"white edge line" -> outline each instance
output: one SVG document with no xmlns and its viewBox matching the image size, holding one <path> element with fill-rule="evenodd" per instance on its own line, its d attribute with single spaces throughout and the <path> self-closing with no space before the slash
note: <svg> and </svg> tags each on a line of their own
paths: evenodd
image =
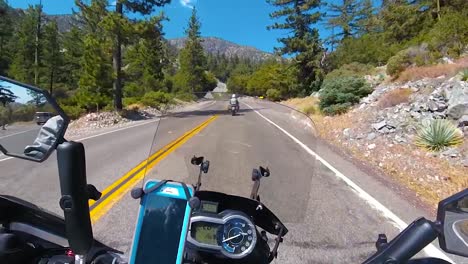
<svg viewBox="0 0 468 264">
<path fill-rule="evenodd" d="M 250 108 L 261 117 L 274 126 L 280 130 L 289 137 L 311 155 L 313 156 L 333 172 L 334 172 L 336 176 L 342 180 L 355 191 L 358 196 L 364 200 L 373 208 L 381 212 L 384 217 L 392 221 L 394 226 L 401 230 L 405 229 L 409 225 L 400 218 L 369 194 L 350 179 L 343 174 L 334 167 L 324 159 L 299 140 L 284 129 L 257 111 L 252 108 L 248 103 L 242 102 Z M 455 262 L 449 258 L 449 257 L 431 243 L 423 249 L 428 256 L 440 258 L 455 264 Z"/>
</svg>

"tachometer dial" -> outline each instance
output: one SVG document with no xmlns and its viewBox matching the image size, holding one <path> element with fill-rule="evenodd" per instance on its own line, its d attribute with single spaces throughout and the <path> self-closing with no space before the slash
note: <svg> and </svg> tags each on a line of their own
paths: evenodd
<svg viewBox="0 0 468 264">
<path fill-rule="evenodd" d="M 222 241 L 222 246 L 225 252 L 229 256 L 233 258 L 241 258 L 249 254 L 253 249 L 255 245 L 256 241 L 256 230 L 254 225 L 247 219 L 243 217 L 236 216 L 228 220 L 224 225 L 223 236 Z"/>
</svg>

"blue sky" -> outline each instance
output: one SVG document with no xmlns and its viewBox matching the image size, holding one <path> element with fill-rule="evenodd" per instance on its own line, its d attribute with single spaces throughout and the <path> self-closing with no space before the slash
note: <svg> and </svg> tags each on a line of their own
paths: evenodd
<svg viewBox="0 0 468 264">
<path fill-rule="evenodd" d="M 172 3 L 160 9 L 164 11 L 171 21 L 164 22 L 164 31 L 167 38 L 172 38 L 183 37 L 185 29 L 193 7 L 197 8 L 199 18 L 202 24 L 201 32 L 203 36 L 219 37 L 242 45 L 252 46 L 264 51 L 272 52 L 275 46 L 278 46 L 277 38 L 283 37 L 288 33 L 275 30 L 271 31 L 266 30 L 266 26 L 272 24 L 269 15 L 275 9 L 263 0 L 172 0 Z M 74 7 L 74 0 L 42 0 L 45 12 L 49 14 L 64 14 L 71 13 L 71 8 Z M 24 8 L 31 4 L 36 4 L 40 0 L 8 0 L 9 4 L 14 7 Z M 330 32 L 324 28 L 323 22 L 315 26 L 319 29 L 321 39 L 328 37 Z"/>
</svg>

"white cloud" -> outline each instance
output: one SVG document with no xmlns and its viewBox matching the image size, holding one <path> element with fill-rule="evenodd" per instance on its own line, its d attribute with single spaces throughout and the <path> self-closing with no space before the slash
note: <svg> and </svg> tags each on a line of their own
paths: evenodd
<svg viewBox="0 0 468 264">
<path fill-rule="evenodd" d="M 185 7 L 193 9 L 194 7 L 195 2 L 196 4 L 196 0 L 180 0 L 180 4 Z"/>
</svg>

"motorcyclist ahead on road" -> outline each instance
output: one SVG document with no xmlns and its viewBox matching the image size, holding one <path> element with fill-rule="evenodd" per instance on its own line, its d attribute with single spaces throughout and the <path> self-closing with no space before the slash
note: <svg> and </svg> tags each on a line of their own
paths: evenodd
<svg viewBox="0 0 468 264">
<path fill-rule="evenodd" d="M 236 96 L 236 94 L 232 94 L 232 96 L 230 100 L 230 105 L 236 105 L 237 112 L 239 109 L 239 102 Z"/>
</svg>

